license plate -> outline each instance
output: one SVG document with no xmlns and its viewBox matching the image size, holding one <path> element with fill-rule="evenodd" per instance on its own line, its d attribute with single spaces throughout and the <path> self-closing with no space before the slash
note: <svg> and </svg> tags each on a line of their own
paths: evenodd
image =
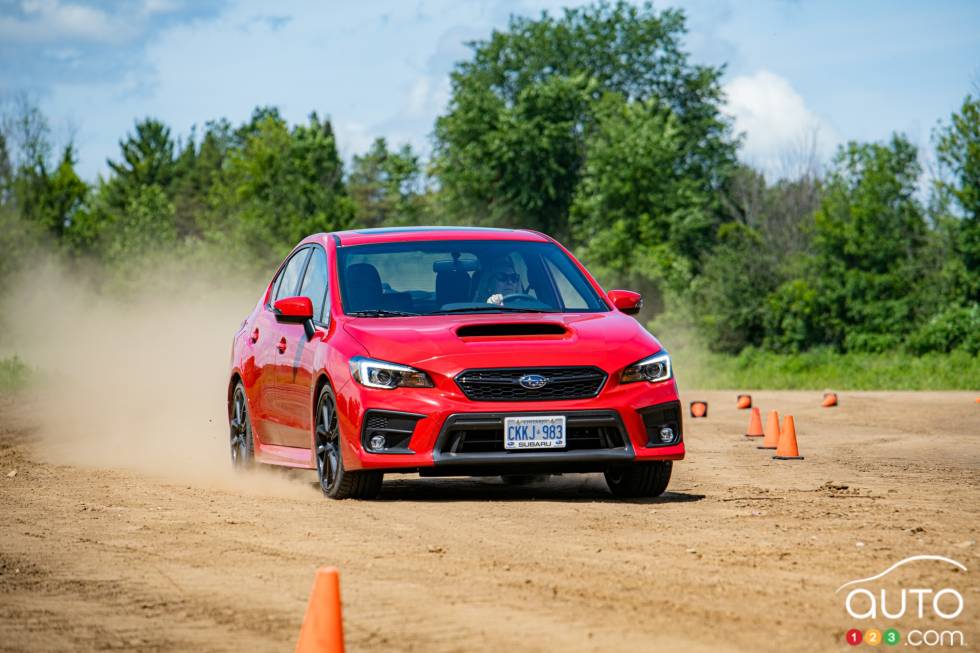
<svg viewBox="0 0 980 653">
<path fill-rule="evenodd" d="M 504 422 L 504 440 L 505 450 L 520 450 L 550 448 L 563 448 L 566 444 L 566 416 L 535 416 L 533 417 L 505 417 Z"/>
</svg>

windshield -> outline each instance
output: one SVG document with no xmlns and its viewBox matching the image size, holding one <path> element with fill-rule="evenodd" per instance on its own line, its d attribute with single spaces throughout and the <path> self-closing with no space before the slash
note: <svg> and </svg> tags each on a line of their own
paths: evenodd
<svg viewBox="0 0 980 653">
<path fill-rule="evenodd" d="M 338 267 L 344 313 L 351 315 L 377 317 L 458 313 L 515 312 L 593 312 L 610 310 L 577 267 L 561 249 L 551 243 L 518 241 L 461 240 L 371 244 L 338 248 Z"/>
</svg>

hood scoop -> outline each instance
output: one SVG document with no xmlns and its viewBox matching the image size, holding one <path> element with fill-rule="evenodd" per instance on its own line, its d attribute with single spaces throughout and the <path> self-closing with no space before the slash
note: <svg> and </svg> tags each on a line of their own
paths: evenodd
<svg viewBox="0 0 980 653">
<path fill-rule="evenodd" d="M 566 327 L 557 323 L 483 323 L 464 325 L 457 329 L 456 333 L 460 338 L 481 337 L 517 337 L 540 336 L 563 336 L 568 334 Z"/>
</svg>

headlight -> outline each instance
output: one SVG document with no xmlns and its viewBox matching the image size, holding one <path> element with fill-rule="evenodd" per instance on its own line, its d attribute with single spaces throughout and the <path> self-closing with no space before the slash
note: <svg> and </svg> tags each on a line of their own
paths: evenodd
<svg viewBox="0 0 980 653">
<path fill-rule="evenodd" d="M 666 381 L 672 377 L 672 371 L 670 357 L 666 352 L 661 352 L 631 365 L 624 369 L 621 378 L 621 383 L 628 383 L 641 381 L 656 382 Z"/>
<path fill-rule="evenodd" d="M 385 389 L 393 389 L 397 387 L 433 387 L 433 383 L 425 372 L 406 366 L 357 356 L 352 358 L 349 363 L 352 375 L 358 382 L 367 387 Z"/>
</svg>

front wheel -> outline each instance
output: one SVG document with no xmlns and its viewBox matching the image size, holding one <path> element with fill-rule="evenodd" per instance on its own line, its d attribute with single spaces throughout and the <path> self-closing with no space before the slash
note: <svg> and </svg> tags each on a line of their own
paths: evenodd
<svg viewBox="0 0 980 653">
<path fill-rule="evenodd" d="M 318 398 L 315 422 L 315 454 L 318 477 L 321 489 L 326 496 L 335 499 L 370 499 L 376 497 L 382 487 L 383 473 L 368 471 L 345 471 L 341 451 L 342 445 L 336 411 L 336 401 L 333 393 L 329 386 L 324 386 Z"/>
<path fill-rule="evenodd" d="M 605 478 L 610 491 L 615 497 L 624 498 L 657 497 L 664 493 L 669 483 L 672 470 L 672 461 L 660 461 L 613 469 L 605 472 Z"/>
</svg>

